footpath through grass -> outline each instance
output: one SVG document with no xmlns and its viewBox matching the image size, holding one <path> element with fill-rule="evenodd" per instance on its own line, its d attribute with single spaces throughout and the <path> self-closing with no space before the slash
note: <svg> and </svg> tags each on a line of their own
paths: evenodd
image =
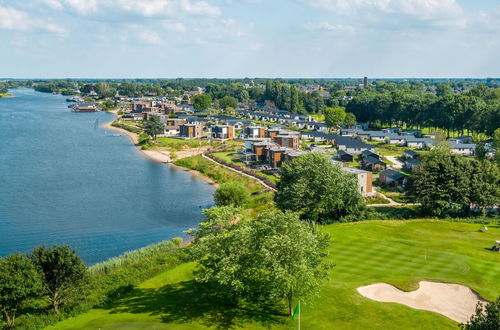
<svg viewBox="0 0 500 330">
<path fill-rule="evenodd" d="M 500 254 L 487 250 L 500 235 L 500 226 L 491 224 L 487 233 L 478 232 L 479 225 L 438 221 L 415 220 L 411 221 L 371 221 L 328 225 L 323 229 L 332 235 L 329 260 L 335 264 L 329 280 L 321 288 L 320 296 L 310 301 L 303 301 L 302 312 L 302 328 L 307 329 L 457 329 L 457 324 L 448 318 L 431 312 L 415 310 L 399 304 L 374 302 L 361 296 L 356 292 L 356 287 L 376 282 L 387 282 L 405 290 L 415 290 L 419 280 L 441 281 L 466 285 L 477 291 L 486 299 L 493 299 L 500 291 Z M 217 298 L 216 292 L 208 292 L 196 286 L 192 280 L 191 272 L 195 265 L 190 262 L 165 272 L 139 285 L 128 295 L 114 301 L 104 308 L 97 309 L 60 323 L 49 329 L 182 329 L 231 328 L 258 329 L 262 328 L 285 329 L 294 329 L 297 323 L 284 316 L 285 308 L 278 311 L 271 308 L 257 309 L 254 305 L 234 310 Z"/>
</svg>

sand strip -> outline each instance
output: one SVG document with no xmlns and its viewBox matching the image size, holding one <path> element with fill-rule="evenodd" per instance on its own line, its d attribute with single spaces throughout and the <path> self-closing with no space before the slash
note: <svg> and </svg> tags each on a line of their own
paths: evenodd
<svg viewBox="0 0 500 330">
<path fill-rule="evenodd" d="M 467 322 L 474 313 L 477 302 L 486 302 L 468 287 L 463 285 L 423 281 L 419 281 L 419 289 L 410 292 L 406 292 L 386 283 L 377 283 L 357 288 L 358 292 L 365 297 L 380 302 L 393 302 L 403 304 L 412 308 L 435 312 L 443 315 L 459 323 Z"/>
</svg>

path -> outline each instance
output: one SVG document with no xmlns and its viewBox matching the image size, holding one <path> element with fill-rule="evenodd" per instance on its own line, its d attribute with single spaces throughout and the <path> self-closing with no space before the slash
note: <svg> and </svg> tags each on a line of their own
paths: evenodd
<svg viewBox="0 0 500 330">
<path fill-rule="evenodd" d="M 271 191 L 276 191 L 276 189 L 268 185 L 262 180 L 247 174 L 243 172 L 236 169 L 230 167 L 213 159 L 209 157 L 204 154 L 201 154 L 204 158 L 213 162 L 225 168 L 238 173 L 244 176 L 248 177 L 257 181 L 262 185 L 268 189 L 273 190 Z"/>
<path fill-rule="evenodd" d="M 398 160 L 396 156 L 384 156 L 385 158 L 391 162 L 392 162 L 392 165 L 389 166 L 395 169 L 402 169 L 404 167 L 404 163 L 399 160 Z"/>
</svg>

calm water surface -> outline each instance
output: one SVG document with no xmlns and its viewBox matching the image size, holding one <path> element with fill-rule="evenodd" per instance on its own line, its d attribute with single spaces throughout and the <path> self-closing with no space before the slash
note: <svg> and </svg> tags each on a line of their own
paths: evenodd
<svg viewBox="0 0 500 330">
<path fill-rule="evenodd" d="M 134 249 L 166 239 L 182 235 L 183 230 L 196 226 L 201 218 L 201 209 L 212 204 L 213 188 L 204 181 L 181 170 L 153 162 L 134 148 L 128 137 L 109 137 L 102 128 L 95 125 L 97 119 L 100 124 L 111 121 L 114 116 L 106 113 L 71 113 L 63 96 L 35 92 L 30 89 L 19 89 L 10 91 L 17 96 L 13 98 L 0 98 L 0 256 L 18 252 L 27 252 L 37 245 L 67 244 L 76 249 L 78 253 L 89 265 Z"/>
</svg>

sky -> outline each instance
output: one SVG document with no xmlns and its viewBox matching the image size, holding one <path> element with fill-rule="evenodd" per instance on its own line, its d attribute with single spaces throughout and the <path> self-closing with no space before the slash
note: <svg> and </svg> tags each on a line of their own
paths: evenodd
<svg viewBox="0 0 500 330">
<path fill-rule="evenodd" d="M 0 77 L 19 78 L 217 78 L 269 77 L 274 78 L 341 78 L 366 76 L 375 78 L 464 77 L 500 77 L 500 0 L 31 0 L 0 0 Z"/>
</svg>

